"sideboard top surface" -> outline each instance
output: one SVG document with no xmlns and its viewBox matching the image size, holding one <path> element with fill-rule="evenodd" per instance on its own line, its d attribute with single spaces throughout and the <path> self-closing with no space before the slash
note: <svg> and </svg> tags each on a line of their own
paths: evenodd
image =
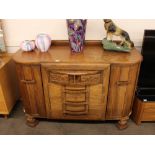
<svg viewBox="0 0 155 155">
<path fill-rule="evenodd" d="M 102 46 L 102 44 L 98 43 L 94 44 L 93 43 L 89 44 L 86 44 L 82 53 L 71 53 L 71 48 L 70 50 L 69 44 L 64 44 L 60 45 L 56 44 L 52 45 L 48 52 L 43 53 L 39 52 L 36 48 L 33 52 L 23 52 L 22 50 L 18 50 L 16 54 L 15 54 L 13 58 L 15 62 L 20 63 L 27 64 L 31 64 L 50 63 L 55 63 L 53 62 L 60 63 L 58 62 L 65 63 L 96 63 L 123 64 L 132 64 L 140 62 L 142 60 L 142 56 L 141 55 L 135 48 L 129 53 L 119 52 L 109 51 L 105 51 Z"/>
<path fill-rule="evenodd" d="M 4 53 L 0 55 L 0 69 L 4 67 L 10 60 L 12 58 L 13 54 L 9 53 Z"/>
</svg>

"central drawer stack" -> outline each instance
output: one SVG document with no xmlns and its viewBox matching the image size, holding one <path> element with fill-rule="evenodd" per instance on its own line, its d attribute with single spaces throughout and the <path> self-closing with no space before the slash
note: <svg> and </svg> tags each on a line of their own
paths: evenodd
<svg viewBox="0 0 155 155">
<path fill-rule="evenodd" d="M 43 64 L 42 69 L 42 75 L 44 80 L 43 83 L 44 86 L 45 96 L 46 101 L 48 101 L 47 108 L 48 117 L 50 118 L 57 119 L 74 119 L 85 120 L 89 119 L 96 120 L 105 120 L 106 104 L 108 88 L 109 70 L 109 66 L 107 65 L 102 65 L 94 70 L 91 66 L 87 67 L 86 69 L 85 65 L 82 70 L 78 70 L 78 67 L 74 68 L 68 68 L 66 67 L 65 69 L 60 67 L 61 66 L 59 63 L 59 70 L 57 70 L 54 66 L 50 65 Z M 80 68 L 82 68 L 82 67 L 79 63 Z"/>
<path fill-rule="evenodd" d="M 62 95 L 63 113 L 66 114 L 75 115 L 79 115 L 88 114 L 89 104 L 89 95 L 90 97 L 89 90 L 89 86 L 91 85 L 95 85 L 99 84 L 103 82 L 103 78 L 102 71 L 58 71 L 56 72 L 50 71 L 50 82 L 56 83 L 63 86 Z"/>
</svg>

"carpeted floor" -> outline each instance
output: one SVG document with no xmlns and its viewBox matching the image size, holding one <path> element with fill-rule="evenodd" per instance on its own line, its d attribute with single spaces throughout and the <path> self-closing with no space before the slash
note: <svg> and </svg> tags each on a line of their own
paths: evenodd
<svg viewBox="0 0 155 155">
<path fill-rule="evenodd" d="M 90 122 L 81 122 L 57 121 L 53 121 L 41 120 L 38 126 L 34 128 L 28 127 L 25 123 L 25 117 L 21 107 L 20 103 L 18 103 L 13 110 L 9 118 L 4 120 L 3 116 L 0 116 L 0 135 L 154 135 L 155 133 L 155 123 L 142 123 L 142 125 L 138 126 L 131 120 L 129 120 L 129 126 L 128 128 L 124 130 L 120 130 L 116 128 L 115 124 L 117 123 L 116 121 L 102 122 L 98 122 L 94 123 Z"/>
</svg>

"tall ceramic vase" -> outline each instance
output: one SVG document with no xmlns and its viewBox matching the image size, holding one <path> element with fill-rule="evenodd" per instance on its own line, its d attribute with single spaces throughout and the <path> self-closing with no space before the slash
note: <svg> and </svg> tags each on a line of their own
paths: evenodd
<svg viewBox="0 0 155 155">
<path fill-rule="evenodd" d="M 83 51 L 85 38 L 86 26 L 87 22 L 86 18 L 85 20 L 83 19 L 67 19 L 68 32 L 69 40 L 72 52 L 78 53 L 82 51 Z"/>
</svg>

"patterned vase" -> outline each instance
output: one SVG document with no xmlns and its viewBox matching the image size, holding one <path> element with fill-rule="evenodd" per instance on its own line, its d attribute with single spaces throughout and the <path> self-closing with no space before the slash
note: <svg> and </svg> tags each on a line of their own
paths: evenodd
<svg viewBox="0 0 155 155">
<path fill-rule="evenodd" d="M 72 52 L 74 52 L 78 53 L 82 51 L 84 47 L 85 36 L 86 28 L 87 20 L 85 19 L 86 20 L 82 19 L 67 19 L 68 32 L 69 40 Z"/>
<path fill-rule="evenodd" d="M 24 40 L 26 41 L 22 41 L 20 45 L 20 48 L 24 51 L 28 51 L 26 52 L 31 51 L 35 49 L 35 45 L 34 41 L 30 40 Z"/>
<path fill-rule="evenodd" d="M 38 34 L 35 40 L 36 47 L 42 52 L 47 52 L 50 47 L 51 43 L 51 39 L 49 35 L 47 34 Z"/>
</svg>

